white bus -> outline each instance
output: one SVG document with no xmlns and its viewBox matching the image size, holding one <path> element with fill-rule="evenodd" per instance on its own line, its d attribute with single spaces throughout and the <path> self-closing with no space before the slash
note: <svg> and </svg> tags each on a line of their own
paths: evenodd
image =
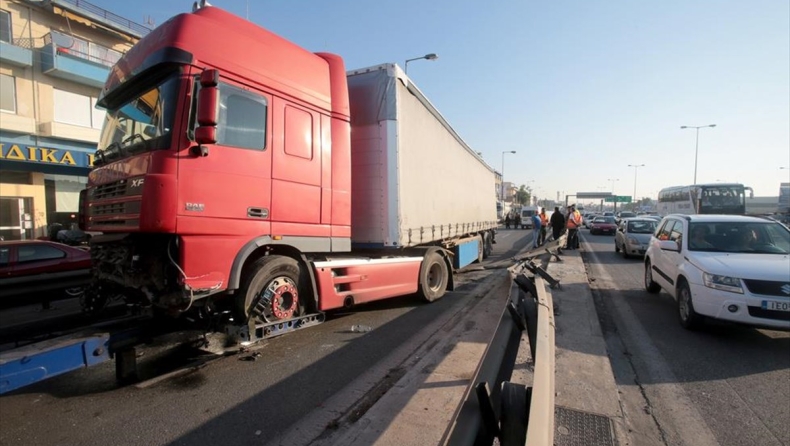
<svg viewBox="0 0 790 446">
<path fill-rule="evenodd" d="M 748 189 L 750 198 L 754 197 L 752 188 L 736 183 L 715 183 L 713 184 L 699 184 L 687 186 L 677 186 L 665 188 L 659 192 L 658 201 L 658 213 L 663 216 L 674 213 L 681 214 L 729 214 L 744 215 L 746 211 L 746 193 Z"/>
</svg>

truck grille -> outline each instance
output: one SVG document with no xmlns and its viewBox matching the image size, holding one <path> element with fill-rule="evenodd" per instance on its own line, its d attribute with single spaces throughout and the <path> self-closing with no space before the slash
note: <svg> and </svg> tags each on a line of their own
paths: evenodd
<svg viewBox="0 0 790 446">
<path fill-rule="evenodd" d="M 139 214 L 141 206 L 141 202 L 139 201 L 132 201 L 120 202 L 105 204 L 95 204 L 90 207 L 90 216 L 95 217 L 93 216 L 99 217 L 104 216 L 128 214 Z"/>
<path fill-rule="evenodd" d="M 127 180 L 123 179 L 118 181 L 101 185 L 96 187 L 93 192 L 92 198 L 96 200 L 118 197 L 125 196 L 127 189 Z"/>
</svg>

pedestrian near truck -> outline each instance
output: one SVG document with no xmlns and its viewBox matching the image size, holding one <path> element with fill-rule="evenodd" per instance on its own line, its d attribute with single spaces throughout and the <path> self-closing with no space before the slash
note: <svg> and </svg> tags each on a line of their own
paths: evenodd
<svg viewBox="0 0 790 446">
<path fill-rule="evenodd" d="M 579 249 L 578 230 L 582 223 L 582 217 L 579 211 L 575 210 L 575 205 L 568 206 L 568 214 L 566 218 L 566 226 L 568 230 L 568 240 L 567 245 L 568 249 Z"/>
<path fill-rule="evenodd" d="M 565 227 L 565 218 L 561 212 L 559 207 L 555 207 L 554 211 L 551 216 L 550 223 L 552 230 L 553 239 L 557 241 L 560 237 Z"/>
<path fill-rule="evenodd" d="M 532 244 L 533 248 L 538 248 L 540 244 L 539 242 L 542 225 L 541 224 L 541 219 L 538 214 L 534 214 L 531 218 L 533 227 L 533 239 Z"/>
<path fill-rule="evenodd" d="M 542 246 L 546 240 L 546 235 L 548 230 L 549 220 L 547 214 L 546 216 L 545 208 L 541 208 L 539 216 L 541 223 L 541 225 L 539 237 L 538 244 Z"/>
</svg>

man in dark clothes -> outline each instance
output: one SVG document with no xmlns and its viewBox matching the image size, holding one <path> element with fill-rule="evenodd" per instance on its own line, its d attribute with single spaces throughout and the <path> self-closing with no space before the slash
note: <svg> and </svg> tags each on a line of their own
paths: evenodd
<svg viewBox="0 0 790 446">
<path fill-rule="evenodd" d="M 550 218 L 550 227 L 551 225 L 554 240 L 558 240 L 565 226 L 565 219 L 560 211 L 559 207 L 555 207 L 555 209 Z"/>
</svg>

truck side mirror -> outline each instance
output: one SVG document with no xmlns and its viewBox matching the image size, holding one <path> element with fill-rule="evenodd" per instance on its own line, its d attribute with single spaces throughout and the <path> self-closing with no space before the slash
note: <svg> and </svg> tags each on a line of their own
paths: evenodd
<svg viewBox="0 0 790 446">
<path fill-rule="evenodd" d="M 198 94 L 197 120 L 198 126 L 195 132 L 195 139 L 198 144 L 213 144 L 217 142 L 217 128 L 219 117 L 219 90 L 218 86 L 219 76 L 219 71 L 215 69 L 209 69 L 202 72 L 200 78 L 200 83 L 201 87 Z"/>
</svg>

